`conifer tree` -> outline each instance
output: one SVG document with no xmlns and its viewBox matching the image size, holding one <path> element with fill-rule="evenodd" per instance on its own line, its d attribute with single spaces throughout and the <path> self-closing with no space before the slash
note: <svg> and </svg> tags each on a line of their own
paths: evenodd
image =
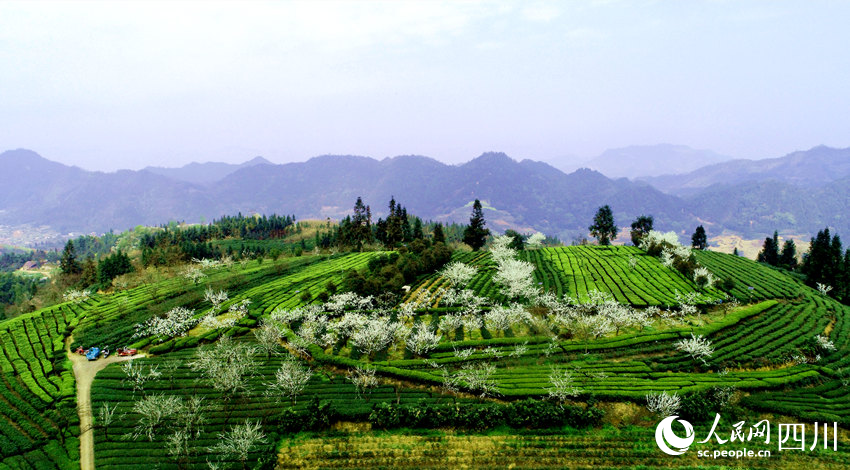
<svg viewBox="0 0 850 470">
<path fill-rule="evenodd" d="M 60 268 L 62 273 L 68 275 L 81 273 L 81 267 L 76 258 L 77 257 L 74 245 L 72 241 L 69 239 L 65 246 L 60 259 Z"/>
<path fill-rule="evenodd" d="M 484 228 L 486 223 L 484 219 L 482 206 L 479 200 L 475 199 L 469 225 L 464 232 L 463 241 L 473 249 L 473 251 L 477 251 L 486 244 L 486 240 L 490 233 L 489 229 Z"/>
<path fill-rule="evenodd" d="M 779 257 L 778 265 L 782 266 L 792 270 L 797 267 L 797 259 L 796 246 L 794 240 L 786 240 L 783 245 L 781 253 Z"/>
<path fill-rule="evenodd" d="M 778 265 L 779 259 L 779 255 L 778 232 L 775 231 L 773 237 L 766 237 L 762 249 L 757 256 L 757 261 L 765 263 L 774 266 Z"/>
<path fill-rule="evenodd" d="M 433 243 L 445 243 L 446 240 L 443 228 L 442 223 L 437 223 L 434 228 L 433 233 Z"/>
</svg>

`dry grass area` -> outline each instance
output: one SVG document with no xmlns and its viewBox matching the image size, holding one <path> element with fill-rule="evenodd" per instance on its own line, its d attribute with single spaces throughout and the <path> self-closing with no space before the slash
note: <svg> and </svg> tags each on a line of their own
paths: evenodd
<svg viewBox="0 0 850 470">
<path fill-rule="evenodd" d="M 297 437 L 284 440 L 279 451 L 277 469 L 301 468 L 310 469 L 333 468 L 438 468 L 449 469 L 488 468 L 572 468 L 576 469 L 621 468 L 677 468 L 718 467 L 729 468 L 846 469 L 849 456 L 845 452 L 848 436 L 844 433 L 839 442 L 839 451 L 778 451 L 773 438 L 770 445 L 734 445 L 700 447 L 675 458 L 662 453 L 655 444 L 653 427 L 633 427 L 617 428 L 609 426 L 601 429 L 585 431 L 568 430 L 562 433 L 514 435 L 466 435 L 448 431 L 418 435 L 407 432 L 392 433 L 384 432 L 340 434 L 326 437 Z M 735 450 L 743 448 L 771 450 L 773 457 L 746 459 L 699 457 L 696 450 Z"/>
<path fill-rule="evenodd" d="M 739 254 L 754 260 L 762 248 L 765 239 L 744 239 L 738 235 L 725 233 L 718 236 L 709 238 L 709 250 L 731 254 L 737 248 Z M 779 236 L 780 246 L 787 239 L 793 239 L 797 248 L 798 258 L 809 249 L 810 242 L 809 238 L 799 235 L 793 235 L 789 237 Z"/>
</svg>

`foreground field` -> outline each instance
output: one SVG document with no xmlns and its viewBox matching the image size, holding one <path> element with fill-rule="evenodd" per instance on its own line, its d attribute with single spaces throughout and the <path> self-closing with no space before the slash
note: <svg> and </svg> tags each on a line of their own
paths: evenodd
<svg viewBox="0 0 850 470">
<path fill-rule="evenodd" d="M 64 340 L 73 332 L 73 346 L 107 345 L 143 347 L 149 357 L 132 362 L 151 378 L 137 387 L 122 366 L 114 363 L 99 372 L 91 388 L 95 461 L 97 468 L 234 468 L 249 466 L 292 468 L 434 467 L 601 468 L 609 467 L 730 466 L 777 468 L 847 468 L 847 434 L 842 429 L 838 451 L 787 452 L 762 461 L 704 460 L 692 452 L 674 459 L 660 452 L 652 435 L 658 419 L 644 409 L 646 393 L 665 392 L 685 395 L 721 387 L 734 391 L 733 405 L 721 424 L 727 428 L 737 419 L 753 422 L 766 417 L 785 422 L 834 422 L 850 426 L 850 395 L 844 370 L 850 363 L 850 310 L 780 272 L 744 259 L 712 252 L 696 252 L 696 259 L 729 287 L 699 290 L 693 281 L 634 247 L 569 247 L 523 252 L 521 258 L 533 263 L 537 290 L 586 302 L 604 294 L 635 309 L 674 310 L 684 295 L 696 302 L 694 314 L 673 320 L 657 317 L 594 337 L 577 337 L 554 328 L 548 308 L 530 307 L 528 320 L 499 329 L 486 322 L 442 331 L 445 318 L 463 313 L 465 307 L 427 303 L 411 310 L 407 328 L 428 325 L 442 334 L 434 348 L 420 354 L 390 343 L 369 353 L 342 337 L 326 345 L 300 343 L 306 321 L 339 321 L 341 314 L 322 309 L 320 297 L 329 293 L 328 281 L 340 286 L 348 269 L 362 269 L 379 253 L 309 256 L 205 268 L 199 283 L 180 276 L 48 309 L 0 323 L 2 383 L 0 390 L 0 468 L 79 468 L 80 427 L 75 406 L 74 377 L 64 351 Z M 192 365 L 203 349 L 225 335 L 248 348 L 260 346 L 253 334 L 262 323 L 283 312 L 314 304 L 321 318 L 287 322 L 277 352 L 254 354 L 252 368 L 234 394 L 217 388 Z M 225 290 L 229 295 L 218 311 L 247 304 L 243 317 L 220 329 L 196 325 L 186 335 L 169 338 L 136 335 L 136 325 L 179 306 L 194 310 L 199 318 L 211 306 L 204 298 L 206 289 Z M 196 412 L 197 432 L 190 441 L 175 444 L 170 433 L 178 419 L 165 414 L 148 435 L 139 434 L 139 402 L 153 396 L 186 405 L 192 397 L 204 398 Z M 477 268 L 468 288 L 489 302 L 478 314 L 484 316 L 509 300 L 493 279 L 497 267 L 490 253 L 457 253 L 454 258 Z M 269 392 L 277 371 L 294 357 L 312 369 L 308 383 L 295 399 Z M 258 423 L 264 436 L 241 457 L 211 450 L 232 427 L 246 423 Z M 713 354 L 702 363 L 676 349 L 675 342 L 701 334 L 713 344 Z M 550 400 L 554 370 L 569 371 L 575 392 L 562 406 Z M 446 278 L 436 273 L 410 287 L 409 302 L 449 286 Z M 365 389 L 356 387 L 351 374 L 358 368 L 375 371 L 377 383 Z M 534 422 L 524 412 L 564 410 L 563 421 Z M 486 371 L 486 394 L 469 384 L 470 371 Z M 835 350 L 812 350 L 815 335 L 828 336 Z M 405 412 L 427 416 L 406 427 Z M 374 305 L 362 313 L 367 317 L 383 314 Z M 448 387 L 447 377 L 468 377 Z M 415 428 L 407 431 L 380 431 L 386 427 Z M 699 434 L 711 423 L 695 422 Z M 386 319 L 402 318 L 395 307 Z M 730 304 L 726 294 L 738 299 L 740 305 Z M 109 420 L 98 414 L 112 409 Z"/>
</svg>

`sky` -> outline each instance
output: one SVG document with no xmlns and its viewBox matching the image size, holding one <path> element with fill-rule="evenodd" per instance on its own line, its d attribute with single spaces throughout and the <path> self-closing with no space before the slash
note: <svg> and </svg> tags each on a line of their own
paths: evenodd
<svg viewBox="0 0 850 470">
<path fill-rule="evenodd" d="M 149 165 L 175 167 L 194 161 L 242 162 L 259 155 L 279 164 L 325 154 L 365 155 L 379 159 L 399 155 L 426 155 L 448 163 L 462 163 L 488 151 L 502 151 L 516 159 L 530 158 L 564 166 L 594 157 L 609 148 L 662 143 L 680 144 L 741 158 L 775 157 L 820 145 L 850 147 L 850 27 L 850 1 L 692 1 L 434 2 L 416 1 L 371 2 L 350 0 L 299 2 L 0 2 L 0 149 L 29 148 L 49 159 L 94 170 L 137 169 Z"/>
</svg>

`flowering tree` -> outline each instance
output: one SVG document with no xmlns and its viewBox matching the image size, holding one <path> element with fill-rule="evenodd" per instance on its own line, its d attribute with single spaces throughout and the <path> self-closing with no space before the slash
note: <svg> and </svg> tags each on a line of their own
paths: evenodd
<svg viewBox="0 0 850 470">
<path fill-rule="evenodd" d="M 132 359 L 122 364 L 122 371 L 125 373 L 126 377 L 123 382 L 129 383 L 133 390 L 133 394 L 144 389 L 144 385 L 150 380 L 158 378 L 161 374 L 158 370 L 158 366 L 145 367 L 141 364 Z"/>
<path fill-rule="evenodd" d="M 218 433 L 218 440 L 216 445 L 207 449 L 211 452 L 221 454 L 235 458 L 241 462 L 243 470 L 246 468 L 246 463 L 250 452 L 257 446 L 265 441 L 265 434 L 262 432 L 260 423 L 247 421 L 244 424 L 233 426 L 229 432 Z"/>
<path fill-rule="evenodd" d="M 693 279 L 696 285 L 701 289 L 712 287 L 716 281 L 713 274 L 705 267 L 700 266 L 700 267 L 695 268 L 693 275 Z"/>
<path fill-rule="evenodd" d="M 175 307 L 169 311 L 162 317 L 153 317 L 149 319 L 144 323 L 135 325 L 136 332 L 133 337 L 159 336 L 160 342 L 178 336 L 185 336 L 186 332 L 198 323 L 199 319 L 194 318 L 195 311 L 182 307 Z"/>
<path fill-rule="evenodd" d="M 836 347 L 833 342 L 827 336 L 821 335 L 817 335 L 814 337 L 816 346 L 821 349 L 828 352 L 835 351 Z"/>
<path fill-rule="evenodd" d="M 312 370 L 293 359 L 288 359 L 283 362 L 280 369 L 276 370 L 274 382 L 266 384 L 269 390 L 266 394 L 269 396 L 275 396 L 282 394 L 288 397 L 294 406 L 296 402 L 297 395 L 301 393 L 306 386 L 312 376 Z"/>
<path fill-rule="evenodd" d="M 415 354 L 419 356 L 423 356 L 438 346 L 442 336 L 431 330 L 428 326 L 421 322 L 416 328 L 415 327 L 407 340 L 407 348 Z"/>
<path fill-rule="evenodd" d="M 489 396 L 498 393 L 496 384 L 492 377 L 495 372 L 495 365 L 488 362 L 477 362 L 470 364 L 464 364 L 456 374 L 456 377 L 459 383 L 465 384 L 467 388 L 474 392 L 479 392 L 481 397 Z"/>
<path fill-rule="evenodd" d="M 829 285 L 823 284 L 818 282 L 816 285 L 818 291 L 821 295 L 826 296 L 827 296 L 829 292 L 833 290 L 833 287 Z"/>
<path fill-rule="evenodd" d="M 63 299 L 77 304 L 89 298 L 92 293 L 88 290 L 84 290 L 70 289 L 63 294 Z"/>
<path fill-rule="evenodd" d="M 132 436 L 135 439 L 141 436 L 146 436 L 151 442 L 158 429 L 165 425 L 167 419 L 175 414 L 180 406 L 180 401 L 179 397 L 160 394 L 155 394 L 144 397 L 136 402 L 133 407 L 133 412 L 141 416 L 136 421 L 136 426 Z"/>
<path fill-rule="evenodd" d="M 452 287 L 458 289 L 467 285 L 470 280 L 474 277 L 477 272 L 477 268 L 460 262 L 453 262 L 446 265 L 440 272 L 440 276 L 448 280 Z"/>
<path fill-rule="evenodd" d="M 351 381 L 354 386 L 357 393 L 358 397 L 362 397 L 369 389 L 378 385 L 378 380 L 376 376 L 375 368 L 358 366 L 356 368 L 349 370 L 347 378 Z"/>
<path fill-rule="evenodd" d="M 537 249 L 541 247 L 545 239 L 545 235 L 539 232 L 535 232 L 529 236 L 526 243 L 529 249 Z"/>
<path fill-rule="evenodd" d="M 254 357 L 256 353 L 256 347 L 243 342 L 235 342 L 228 336 L 224 336 L 212 346 L 201 347 L 197 351 L 195 357 L 189 364 L 192 369 L 198 372 L 207 380 L 214 389 L 220 391 L 224 396 L 224 400 L 227 404 L 241 391 L 246 390 L 248 378 L 254 374 L 256 363 Z M 231 411 L 228 406 L 227 420 Z"/>
<path fill-rule="evenodd" d="M 254 330 L 253 333 L 256 340 L 258 349 L 263 352 L 264 352 L 267 358 L 274 354 L 278 353 L 280 349 L 280 340 L 282 336 L 282 332 L 279 326 L 275 322 L 264 319 L 260 327 Z"/>
<path fill-rule="evenodd" d="M 677 393 L 669 394 L 665 391 L 660 393 L 650 393 L 645 396 L 647 403 L 647 409 L 651 412 L 663 417 L 668 417 L 677 413 L 681 405 L 681 399 Z"/>
<path fill-rule="evenodd" d="M 696 336 L 692 333 L 690 338 L 683 339 L 675 343 L 676 349 L 684 352 L 690 355 L 695 360 L 700 360 L 704 363 L 706 362 L 705 358 L 710 358 L 714 351 L 710 341 L 702 335 Z"/>
<path fill-rule="evenodd" d="M 207 276 L 199 267 L 195 266 L 189 266 L 184 273 L 184 277 L 195 285 L 199 284 Z"/>
<path fill-rule="evenodd" d="M 205 292 L 204 299 L 212 304 L 211 309 L 211 314 L 218 314 L 221 304 L 225 302 L 229 299 L 228 293 L 223 290 L 216 292 L 210 287 L 208 287 Z"/>
<path fill-rule="evenodd" d="M 570 398 L 576 397 L 581 393 L 580 389 L 575 386 L 571 372 L 566 369 L 559 370 L 553 368 L 553 369 L 549 377 L 550 388 L 549 389 L 548 396 L 562 404 Z"/>
</svg>

